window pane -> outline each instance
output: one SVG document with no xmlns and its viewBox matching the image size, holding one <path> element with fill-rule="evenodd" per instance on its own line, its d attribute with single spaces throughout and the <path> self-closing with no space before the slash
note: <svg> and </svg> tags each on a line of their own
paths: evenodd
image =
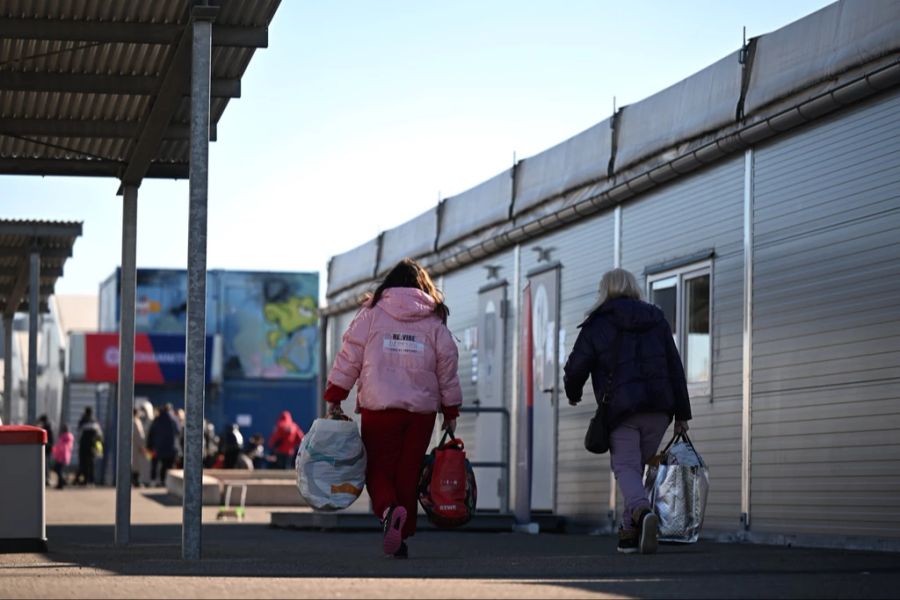
<svg viewBox="0 0 900 600">
<path fill-rule="evenodd" d="M 709 381 L 710 375 L 710 327 L 709 274 L 685 280 L 685 288 L 687 345 L 685 358 L 686 366 L 686 375 L 688 382 L 702 382 Z"/>
<path fill-rule="evenodd" d="M 651 284 L 651 297 L 650 301 L 661 309 L 674 334 L 676 333 L 677 321 L 677 277 L 672 277 L 667 279 L 656 281 Z"/>
</svg>

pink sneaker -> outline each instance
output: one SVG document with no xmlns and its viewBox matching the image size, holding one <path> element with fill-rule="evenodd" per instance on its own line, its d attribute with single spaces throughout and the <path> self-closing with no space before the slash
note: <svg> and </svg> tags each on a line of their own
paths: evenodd
<svg viewBox="0 0 900 600">
<path fill-rule="evenodd" d="M 401 506 L 395 506 L 389 508 L 386 513 L 383 523 L 384 530 L 383 537 L 383 550 L 385 555 L 394 555 L 400 548 L 402 544 L 402 530 L 407 517 L 407 512 L 405 508 Z"/>
</svg>

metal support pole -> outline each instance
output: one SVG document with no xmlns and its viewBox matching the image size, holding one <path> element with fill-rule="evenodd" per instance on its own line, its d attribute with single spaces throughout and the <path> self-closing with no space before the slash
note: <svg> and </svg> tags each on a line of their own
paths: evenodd
<svg viewBox="0 0 900 600">
<path fill-rule="evenodd" d="M 124 186 L 122 221 L 122 250 L 120 282 L 119 373 L 116 446 L 116 509 L 115 542 L 117 546 L 127 545 L 130 539 L 132 429 L 133 425 L 135 330 L 137 207 L 138 187 L 131 185 Z"/>
<path fill-rule="evenodd" d="M 509 399 L 510 415 L 510 445 L 511 455 L 509 473 L 510 504 L 515 517 L 516 523 L 526 523 L 530 521 L 530 504 L 526 505 L 520 494 L 520 482 L 523 475 L 518 470 L 518 448 L 521 441 L 519 431 L 519 423 L 523 417 L 520 407 L 521 381 L 520 369 L 521 349 L 521 295 L 520 268 L 520 247 L 516 244 L 514 251 L 513 291 L 511 296 L 512 324 L 513 335 L 512 340 L 510 400 Z"/>
<path fill-rule="evenodd" d="M 622 262 L 621 252 L 622 248 L 622 204 L 615 206 L 614 212 L 613 257 L 613 268 L 621 268 Z M 609 480 L 608 519 L 609 525 L 611 532 L 617 531 L 617 501 L 618 497 L 617 486 L 617 481 L 614 472 L 610 466 Z"/>
<path fill-rule="evenodd" d="M 211 31 L 217 8 L 195 6 L 192 15 L 191 102 L 188 254 L 188 288 L 185 392 L 186 421 L 185 426 L 184 487 L 182 546 L 182 558 L 198 561 L 201 557 L 202 527 L 202 440 L 205 392 L 206 310 L 206 275 L 208 170 L 208 151 L 210 111 Z"/>
<path fill-rule="evenodd" d="M 3 351 L 4 361 L 4 383 L 3 406 L 3 424 L 7 425 L 12 424 L 12 396 L 13 398 L 12 362 L 13 314 L 4 314 L 3 318 L 4 338 L 4 347 Z"/>
<path fill-rule="evenodd" d="M 514 463 L 511 472 L 511 484 L 513 513 L 515 520 L 514 531 L 530 533 L 538 533 L 537 523 L 531 521 L 531 480 L 529 456 L 531 440 L 527 414 L 527 396 L 530 392 L 531 380 L 521 374 L 530 369 L 531 354 L 524 350 L 531 342 L 531 329 L 527 326 L 530 321 L 530 303 L 526 303 L 523 299 L 521 268 L 521 248 L 516 244 L 514 256 L 514 278 L 515 282 L 514 299 L 515 305 L 514 320 L 513 379 L 512 393 L 511 430 L 512 444 L 514 452 Z"/>
<path fill-rule="evenodd" d="M 752 148 L 745 151 L 744 214 L 744 276 L 742 344 L 743 348 L 742 369 L 741 487 L 741 523 L 744 530 L 750 529 L 751 439 L 752 395 L 752 355 L 753 273 L 753 233 L 754 191 L 753 187 L 754 177 L 754 156 Z"/>
<path fill-rule="evenodd" d="M 40 301 L 39 291 L 40 285 L 40 252 L 33 249 L 30 255 L 29 284 L 29 329 L 28 352 L 28 371 L 27 424 L 34 425 L 37 419 L 37 344 Z"/>
</svg>

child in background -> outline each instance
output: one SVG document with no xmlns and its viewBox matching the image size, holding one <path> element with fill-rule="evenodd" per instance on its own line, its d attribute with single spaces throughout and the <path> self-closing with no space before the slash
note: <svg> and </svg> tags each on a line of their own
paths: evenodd
<svg viewBox="0 0 900 600">
<path fill-rule="evenodd" d="M 74 435 L 70 433 L 67 425 L 63 423 L 60 427 L 60 433 L 52 449 L 53 469 L 57 476 L 57 482 L 56 489 L 63 489 L 65 485 L 64 469 L 70 464 L 72 452 L 74 444 Z"/>
</svg>

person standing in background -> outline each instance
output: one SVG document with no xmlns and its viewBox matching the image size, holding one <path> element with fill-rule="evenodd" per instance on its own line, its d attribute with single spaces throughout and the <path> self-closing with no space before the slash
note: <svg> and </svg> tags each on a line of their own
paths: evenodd
<svg viewBox="0 0 900 600">
<path fill-rule="evenodd" d="M 223 468 L 228 469 L 236 468 L 239 457 L 243 449 L 244 442 L 238 423 L 233 423 L 227 426 L 220 438 L 220 449 L 223 456 Z"/>
<path fill-rule="evenodd" d="M 215 426 L 204 418 L 203 441 L 203 464 L 204 468 L 210 468 L 215 464 L 219 449 L 220 438 L 215 433 Z"/>
<path fill-rule="evenodd" d="M 135 403 L 139 412 L 139 418 L 144 436 L 144 440 L 141 446 L 143 457 L 139 463 L 139 483 L 145 487 L 149 487 L 152 483 L 151 472 L 151 455 L 150 451 L 146 449 L 146 436 L 149 435 L 149 431 L 153 420 L 157 415 L 156 410 L 150 401 L 145 398 L 138 398 Z"/>
<path fill-rule="evenodd" d="M 139 487 L 141 484 L 141 474 L 146 470 L 145 465 L 149 460 L 146 453 L 146 434 L 141 417 L 141 409 L 135 408 L 133 412 L 132 443 L 132 456 L 131 460 L 132 474 L 132 487 Z"/>
<path fill-rule="evenodd" d="M 52 448 L 53 469 L 57 477 L 56 489 L 63 489 L 66 484 L 64 471 L 71 461 L 71 457 L 74 445 L 74 436 L 69 430 L 67 425 L 64 422 L 60 427 L 60 432 L 55 443 Z"/>
<path fill-rule="evenodd" d="M 269 445 L 275 458 L 274 469 L 286 469 L 292 467 L 297 450 L 304 436 L 302 429 L 293 421 L 290 411 L 284 410 L 278 419 L 269 439 Z"/>
<path fill-rule="evenodd" d="M 84 410 L 83 414 L 79 421 L 78 438 L 78 450 L 79 464 L 75 482 L 81 485 L 95 484 L 95 462 L 102 451 L 102 429 L 94 417 L 92 407 L 88 406 Z"/>
<path fill-rule="evenodd" d="M 151 471 L 151 479 L 159 486 L 165 486 L 167 471 L 173 467 L 178 454 L 178 442 L 181 430 L 178 422 L 173 413 L 173 405 L 167 402 L 160 408 L 160 413 L 152 422 L 146 441 L 146 448 L 152 452 Z M 157 471 L 159 476 L 157 481 Z"/>
</svg>

